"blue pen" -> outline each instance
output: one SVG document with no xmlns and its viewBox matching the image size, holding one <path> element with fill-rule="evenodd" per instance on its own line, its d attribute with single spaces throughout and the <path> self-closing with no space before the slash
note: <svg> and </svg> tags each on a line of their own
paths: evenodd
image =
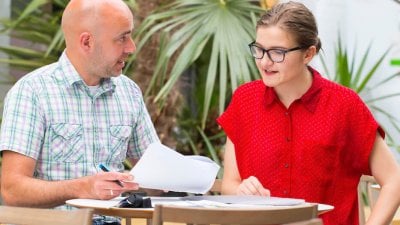
<svg viewBox="0 0 400 225">
<path fill-rule="evenodd" d="M 99 166 L 100 169 L 105 172 L 110 172 L 110 169 L 106 166 L 104 164 L 100 163 Z M 124 187 L 123 183 L 119 180 L 115 180 L 114 182 L 116 182 L 119 186 Z"/>
</svg>

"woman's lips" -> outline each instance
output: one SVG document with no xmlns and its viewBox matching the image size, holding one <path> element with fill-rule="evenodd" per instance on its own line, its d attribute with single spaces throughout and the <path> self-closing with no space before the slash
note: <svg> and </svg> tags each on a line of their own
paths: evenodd
<svg viewBox="0 0 400 225">
<path fill-rule="evenodd" d="M 269 76 L 273 75 L 277 73 L 276 71 L 264 70 L 263 70 L 265 75 Z"/>
</svg>

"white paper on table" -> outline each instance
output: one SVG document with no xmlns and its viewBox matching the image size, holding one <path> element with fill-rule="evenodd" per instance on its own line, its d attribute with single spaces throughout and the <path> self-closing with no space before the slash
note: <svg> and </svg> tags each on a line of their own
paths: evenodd
<svg viewBox="0 0 400 225">
<path fill-rule="evenodd" d="M 134 181 L 138 183 L 140 187 L 145 188 L 182 192 L 198 193 L 203 194 L 207 192 L 212 186 L 215 180 L 218 171 L 220 167 L 215 162 L 208 158 L 203 156 L 185 156 L 160 143 L 151 143 L 148 147 L 143 155 L 134 167 L 130 172 L 134 177 Z"/>
<path fill-rule="evenodd" d="M 108 200 L 87 199 L 71 199 L 66 201 L 67 204 L 77 207 L 87 207 L 100 208 L 104 208 L 106 209 L 114 207 L 123 199 L 125 199 L 122 197 L 118 197 Z"/>
<path fill-rule="evenodd" d="M 253 206 L 257 205 L 264 206 L 290 206 L 304 204 L 306 200 L 302 199 L 291 198 L 273 197 L 260 196 L 250 195 L 245 196 L 243 195 L 208 195 L 206 196 L 191 196 L 181 197 L 182 200 L 195 201 L 210 201 L 241 206 L 246 205 Z"/>
</svg>

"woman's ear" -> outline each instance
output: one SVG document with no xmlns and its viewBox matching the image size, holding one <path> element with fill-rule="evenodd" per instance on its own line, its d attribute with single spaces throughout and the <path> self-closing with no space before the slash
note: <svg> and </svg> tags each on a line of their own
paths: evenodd
<svg viewBox="0 0 400 225">
<path fill-rule="evenodd" d="M 310 46 L 305 52 L 304 59 L 304 63 L 307 64 L 311 61 L 316 54 L 316 47 L 314 46 Z"/>
</svg>

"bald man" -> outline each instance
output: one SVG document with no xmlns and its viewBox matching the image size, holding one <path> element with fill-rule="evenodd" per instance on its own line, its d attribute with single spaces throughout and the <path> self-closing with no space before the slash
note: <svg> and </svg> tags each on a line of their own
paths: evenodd
<svg viewBox="0 0 400 225">
<path fill-rule="evenodd" d="M 69 199 L 79 198 L 100 199 L 111 199 L 126 191 L 139 189 L 130 174 L 123 173 L 123 161 L 127 158 L 134 162 L 141 156 L 149 144 L 159 141 L 145 105 L 139 87 L 129 78 L 120 74 L 129 55 L 134 52 L 136 47 L 131 37 L 133 26 L 133 16 L 126 4 L 120 0 L 71 0 L 65 9 L 62 19 L 62 26 L 67 47 L 57 62 L 38 69 L 21 78 L 6 96 L 0 142 L 0 149 L 3 155 L 1 181 L 1 191 L 3 202 L 8 205 L 35 207 L 50 207 L 61 206 Z M 99 163 L 107 165 L 113 172 L 106 173 L 99 170 Z M 122 181 L 122 186 L 118 185 L 114 180 Z"/>
</svg>

